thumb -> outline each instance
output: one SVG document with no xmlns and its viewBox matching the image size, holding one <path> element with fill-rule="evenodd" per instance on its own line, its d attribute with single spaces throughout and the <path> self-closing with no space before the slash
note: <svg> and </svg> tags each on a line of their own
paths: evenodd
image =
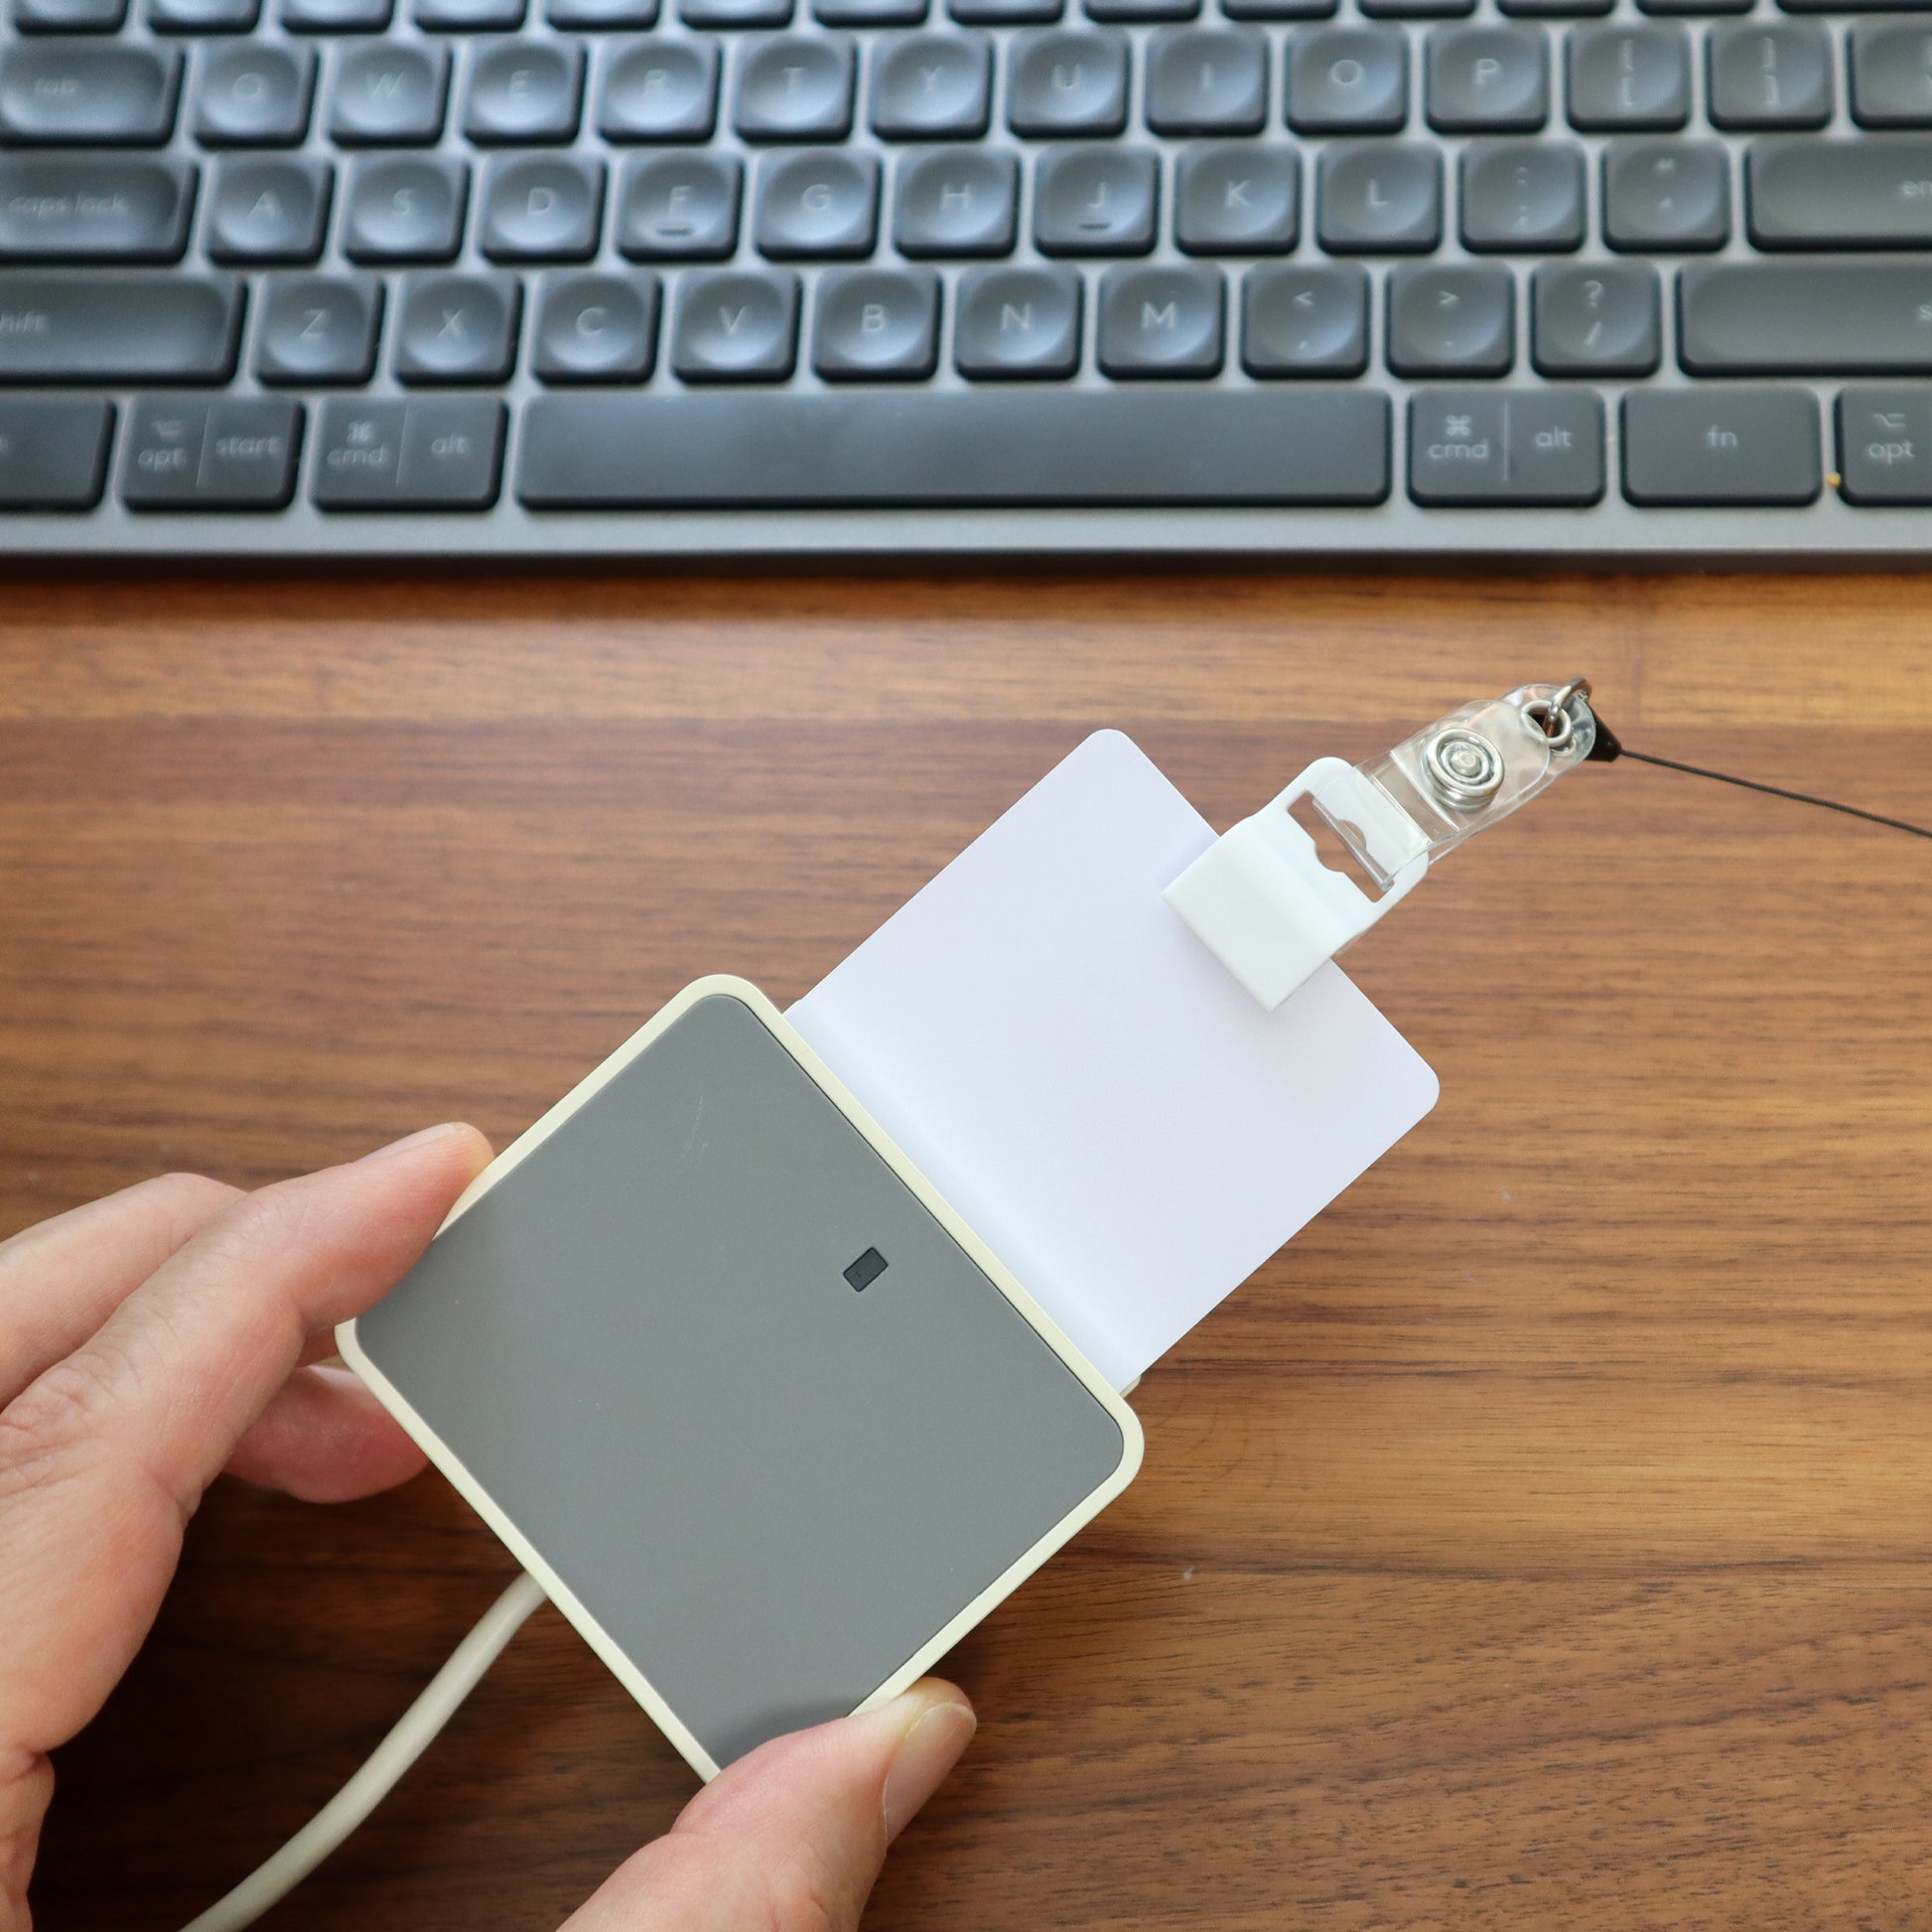
<svg viewBox="0 0 1932 1932">
<path fill-rule="evenodd" d="M 881 1709 L 774 1739 L 732 1765 L 688 1805 L 670 1833 L 630 1858 L 567 1924 L 567 1932 L 854 1932 L 889 1844 L 931 1795 L 973 1736 L 977 1719 L 962 1693 L 942 1681 L 926 1679 Z"/>
</svg>

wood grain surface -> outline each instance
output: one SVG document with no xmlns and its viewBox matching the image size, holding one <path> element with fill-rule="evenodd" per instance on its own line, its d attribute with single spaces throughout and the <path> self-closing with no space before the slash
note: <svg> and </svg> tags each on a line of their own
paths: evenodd
<svg viewBox="0 0 1932 1932">
<path fill-rule="evenodd" d="M 1814 811 L 1629 763 L 1587 766 L 1445 867 L 1349 967 L 1442 1074 L 1438 1112 L 1145 1380 L 1146 1471 L 1124 1499 L 953 1655 L 984 1724 L 965 1765 L 894 1854 L 868 1924 L 896 1929 L 1863 1927 L 1932 1925 L 1932 846 Z M 0 1233 L 170 1166 L 256 1183 L 451 1115 L 508 1139 L 689 977 L 731 969 L 795 998 L 1092 727 L 1125 727 L 1218 824 L 1250 810 L 1315 754 L 1369 755 L 1462 700 L 1581 670 L 1631 745 L 1932 820 L 1932 580 L 1876 577 L 1140 575 L 1113 569 L 1012 575 L 122 577 L 13 581 L 0 606 Z M 350 1770 L 501 1585 L 507 1559 L 437 1477 L 362 1506 L 321 1510 L 225 1483 L 206 1503 L 155 1636 L 104 1716 L 65 1754 L 36 1896 L 47 1928 L 176 1927 L 280 1842 Z M 378 1817 L 271 1923 L 418 1932 L 548 1928 L 690 1795 L 690 1774 L 567 1627 L 546 1609 Z"/>
</svg>

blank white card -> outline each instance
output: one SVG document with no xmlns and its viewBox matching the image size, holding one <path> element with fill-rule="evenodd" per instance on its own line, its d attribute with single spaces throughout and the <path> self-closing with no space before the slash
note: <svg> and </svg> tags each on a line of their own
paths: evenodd
<svg viewBox="0 0 1932 1932">
<path fill-rule="evenodd" d="M 1275 1013 L 1264 1012 L 1163 901 L 1163 890 L 1215 839 L 1213 830 L 1128 737 L 1110 730 L 1088 738 L 800 1002 L 788 1015 L 809 1042 L 1107 1378 L 1124 1388 L 1430 1111 L 1439 1090 L 1434 1072 L 1335 965 L 1327 965 Z"/>
</svg>

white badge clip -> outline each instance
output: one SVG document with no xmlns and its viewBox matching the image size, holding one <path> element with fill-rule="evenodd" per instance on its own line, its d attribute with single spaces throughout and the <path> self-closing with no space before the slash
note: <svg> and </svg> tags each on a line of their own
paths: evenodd
<svg viewBox="0 0 1932 1932">
<path fill-rule="evenodd" d="M 1417 733 L 1379 759 L 1355 767 L 1334 757 L 1315 759 L 1262 810 L 1234 826 L 1167 888 L 1165 899 L 1257 1001 L 1272 1012 L 1317 969 L 1381 919 L 1422 880 L 1432 861 L 1512 812 L 1589 755 L 1599 735 L 1586 679 L 1525 686 L 1493 701 L 1468 704 Z M 1376 898 L 1320 860 L 1313 837 L 1293 817 L 1291 806 L 1305 797 L 1341 839 L 1381 891 Z"/>
</svg>

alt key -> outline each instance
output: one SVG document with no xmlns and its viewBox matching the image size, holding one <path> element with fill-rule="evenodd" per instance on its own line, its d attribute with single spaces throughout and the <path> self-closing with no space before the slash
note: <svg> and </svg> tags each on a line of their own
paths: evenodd
<svg viewBox="0 0 1932 1932">
<path fill-rule="evenodd" d="M 1598 501 L 1604 490 L 1603 407 L 1595 392 L 1579 388 L 1505 392 L 1490 388 L 1441 388 L 1418 391 L 1410 404 L 1410 491 L 1416 502 L 1434 505 L 1586 505 Z"/>
<path fill-rule="evenodd" d="M 300 405 L 287 398 L 255 398 L 210 402 L 150 397 L 137 401 L 131 412 L 122 461 L 121 496 L 130 508 L 279 510 L 292 498 L 303 417 Z"/>
</svg>

